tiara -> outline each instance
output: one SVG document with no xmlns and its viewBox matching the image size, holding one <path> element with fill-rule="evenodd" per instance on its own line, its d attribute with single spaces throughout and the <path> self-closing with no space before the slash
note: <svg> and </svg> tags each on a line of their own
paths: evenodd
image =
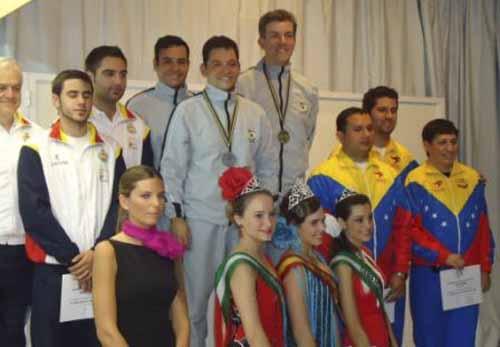
<svg viewBox="0 0 500 347">
<path fill-rule="evenodd" d="M 219 185 L 222 191 L 222 195 L 225 200 L 229 201 L 233 201 L 242 196 L 253 192 L 260 191 L 264 190 L 260 185 L 258 180 L 251 172 L 248 168 L 244 167 L 230 167 L 225 171 L 219 179 Z"/>
<path fill-rule="evenodd" d="M 289 198 L 288 206 L 288 210 L 291 210 L 301 203 L 301 202 L 314 196 L 313 192 L 311 190 L 301 179 L 297 179 L 290 191 Z"/>
<path fill-rule="evenodd" d="M 337 198 L 336 203 L 337 204 L 343 200 L 347 198 L 359 194 L 355 192 L 348 189 L 344 189 L 344 190 L 341 195 Z"/>
</svg>

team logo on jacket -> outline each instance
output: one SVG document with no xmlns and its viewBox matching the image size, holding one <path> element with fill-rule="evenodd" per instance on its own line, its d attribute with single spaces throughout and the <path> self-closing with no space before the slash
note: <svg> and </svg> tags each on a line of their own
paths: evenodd
<svg viewBox="0 0 500 347">
<path fill-rule="evenodd" d="M 375 178 L 378 181 L 384 181 L 385 179 L 384 174 L 380 171 L 376 171 L 374 172 Z"/>
<path fill-rule="evenodd" d="M 137 130 L 133 124 L 132 123 L 128 123 L 127 126 L 127 130 L 130 134 L 134 134 L 138 131 Z"/>
<path fill-rule="evenodd" d="M 248 134 L 247 132 L 248 140 L 251 143 L 255 143 L 257 135 L 256 137 L 256 131 L 252 129 L 248 129 Z"/>
<path fill-rule="evenodd" d="M 434 191 L 438 191 L 444 189 L 444 182 L 442 180 L 438 180 L 432 183 L 432 188 Z"/>
<path fill-rule="evenodd" d="M 401 159 L 398 155 L 393 155 L 391 156 L 390 157 L 390 158 L 393 163 L 394 164 L 396 165 L 400 163 Z"/>
<path fill-rule="evenodd" d="M 101 161 L 106 162 L 108 159 L 108 155 L 104 149 L 100 149 L 102 150 L 98 153 L 98 157 Z"/>
<path fill-rule="evenodd" d="M 458 179 L 456 183 L 459 188 L 466 189 L 468 186 L 468 182 L 463 178 L 459 178 L 461 179 Z"/>
<path fill-rule="evenodd" d="M 23 142 L 27 142 L 25 141 L 29 140 L 30 136 L 29 132 L 23 132 L 22 137 Z"/>
</svg>

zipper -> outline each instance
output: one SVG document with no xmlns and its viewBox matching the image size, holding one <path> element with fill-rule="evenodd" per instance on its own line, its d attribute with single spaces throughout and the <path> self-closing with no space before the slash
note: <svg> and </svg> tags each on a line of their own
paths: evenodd
<svg viewBox="0 0 500 347">
<path fill-rule="evenodd" d="M 457 226 L 457 253 L 461 255 L 461 231 L 459 215 L 452 211 L 452 212 L 455 217 L 456 222 Z M 451 177 L 451 175 L 450 174 L 450 178 L 446 177 L 445 178 L 447 184 L 450 190 L 450 191 L 452 198 L 453 210 L 455 210 L 457 206 L 456 203 L 455 196 L 453 193 L 453 187 L 450 181 Z"/>
</svg>

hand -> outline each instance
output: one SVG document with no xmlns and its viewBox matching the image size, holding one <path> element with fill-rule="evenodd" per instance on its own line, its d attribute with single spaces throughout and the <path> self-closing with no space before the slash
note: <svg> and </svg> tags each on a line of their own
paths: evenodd
<svg viewBox="0 0 500 347">
<path fill-rule="evenodd" d="M 389 294 L 384 298 L 388 301 L 395 301 L 401 297 L 403 297 L 405 293 L 406 287 L 406 283 L 405 278 L 400 275 L 396 273 L 391 276 L 389 284 L 390 290 Z"/>
<path fill-rule="evenodd" d="M 174 232 L 177 236 L 179 240 L 182 244 L 188 248 L 190 247 L 191 239 L 191 233 L 189 227 L 187 223 L 184 219 L 177 217 L 175 217 L 171 219 L 171 226 L 172 232 Z"/>
<path fill-rule="evenodd" d="M 446 265 L 450 266 L 456 269 L 462 269 L 464 266 L 464 261 L 463 257 L 459 254 L 450 254 L 446 260 Z"/>
<path fill-rule="evenodd" d="M 89 250 L 79 254 L 72 259 L 72 265 L 68 269 L 70 272 L 79 282 L 90 279 L 92 274 L 93 254 L 93 250 Z"/>
<path fill-rule="evenodd" d="M 82 291 L 87 292 L 91 292 L 92 290 L 92 279 L 90 278 L 86 280 L 79 281 L 79 287 Z"/>
<path fill-rule="evenodd" d="M 485 292 L 489 290 L 491 285 L 491 281 L 490 274 L 485 272 L 481 272 L 481 279 L 482 291 Z"/>
</svg>

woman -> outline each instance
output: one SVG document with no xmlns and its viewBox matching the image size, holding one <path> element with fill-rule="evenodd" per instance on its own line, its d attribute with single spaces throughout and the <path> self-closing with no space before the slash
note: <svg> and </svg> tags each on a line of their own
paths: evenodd
<svg viewBox="0 0 500 347">
<path fill-rule="evenodd" d="M 256 180 L 248 169 L 232 167 L 225 171 L 219 181 L 222 191 L 223 198 L 228 201 L 228 217 L 238 227 L 241 239 L 231 254 L 220 266 L 216 274 L 215 336 L 217 347 L 238 346 L 265 347 L 286 347 L 286 335 L 285 316 L 286 312 L 285 301 L 280 283 L 276 273 L 263 251 L 263 244 L 271 240 L 275 224 L 275 213 L 273 203 L 273 198 L 270 192 L 261 188 Z"/>
<path fill-rule="evenodd" d="M 127 170 L 122 176 L 119 183 L 119 202 L 118 233 L 110 239 L 99 243 L 95 249 L 93 273 L 93 299 L 95 320 L 98 337 L 103 347 L 129 346 L 154 347 L 184 347 L 189 345 L 189 324 L 186 301 L 179 264 L 173 260 L 182 255 L 184 248 L 170 233 L 157 230 L 156 225 L 165 208 L 165 192 L 163 180 L 154 169 L 144 166 L 135 166 Z"/>
<path fill-rule="evenodd" d="M 337 289 L 332 272 L 322 257 L 313 248 L 320 245 L 325 231 L 325 215 L 319 201 L 305 184 L 301 182 L 296 182 L 289 193 L 285 195 L 281 203 L 281 215 L 273 239 L 273 246 L 286 251 L 281 257 L 277 267 L 279 275 L 282 280 L 285 291 L 292 334 L 294 343 L 289 344 L 304 347 L 340 347 L 340 339 L 336 305 Z"/>
<path fill-rule="evenodd" d="M 338 248 L 336 254 L 332 260 L 331 264 L 339 280 L 339 286 L 340 302 L 347 331 L 343 339 L 343 346 L 370 347 L 397 347 L 397 343 L 392 331 L 391 325 L 384 310 L 384 300 L 383 296 L 384 280 L 382 272 L 363 244 L 371 239 L 373 223 L 370 200 L 364 195 L 347 192 L 341 196 L 335 207 L 337 219 L 343 229 L 336 243 Z"/>
</svg>

